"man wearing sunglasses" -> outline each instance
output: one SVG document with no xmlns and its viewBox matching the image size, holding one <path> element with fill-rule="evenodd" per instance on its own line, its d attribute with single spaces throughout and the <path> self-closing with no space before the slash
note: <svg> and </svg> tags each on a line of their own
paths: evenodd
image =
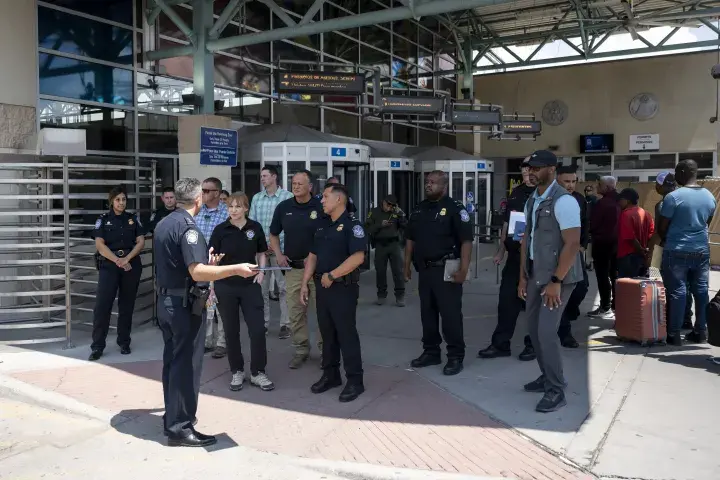
<svg viewBox="0 0 720 480">
<path fill-rule="evenodd" d="M 221 201 L 221 194 L 223 190 L 221 181 L 213 176 L 204 180 L 202 184 L 202 196 L 203 204 L 199 212 L 194 218 L 197 227 L 208 244 L 216 226 L 228 219 L 229 215 L 227 205 Z M 203 312 L 207 317 L 207 328 L 205 344 L 206 351 L 213 350 L 212 358 L 223 358 L 226 354 L 225 335 L 222 322 L 216 314 L 215 297 L 213 291 L 208 302 L 208 308 Z"/>
</svg>

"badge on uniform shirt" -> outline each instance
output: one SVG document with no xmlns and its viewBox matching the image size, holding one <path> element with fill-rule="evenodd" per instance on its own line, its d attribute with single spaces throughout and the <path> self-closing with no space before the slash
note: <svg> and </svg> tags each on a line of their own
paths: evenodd
<svg viewBox="0 0 720 480">
<path fill-rule="evenodd" d="M 198 232 L 195 230 L 188 230 L 185 235 L 186 240 L 188 244 L 193 245 L 197 244 L 198 242 Z"/>
<path fill-rule="evenodd" d="M 255 234 L 254 230 L 247 230 L 246 232 L 246 236 L 248 240 L 252 240 L 254 238 Z"/>
<path fill-rule="evenodd" d="M 338 233 L 339 232 L 343 230 L 344 224 L 340 224 L 337 228 Z"/>
<path fill-rule="evenodd" d="M 133 218 L 129 219 L 128 223 L 129 225 L 133 225 L 134 223 L 135 222 L 131 219 Z"/>
<path fill-rule="evenodd" d="M 98 219 L 95 224 L 94 227 L 95 229 L 99 229 L 101 227 L 102 223 L 102 219 Z"/>
<path fill-rule="evenodd" d="M 439 214 L 441 216 L 445 216 L 446 214 L 446 208 L 442 208 Z"/>
<path fill-rule="evenodd" d="M 352 231 L 354 236 L 357 238 L 364 238 L 365 234 L 363 227 L 361 225 L 357 225 L 355 226 L 354 226 Z"/>
<path fill-rule="evenodd" d="M 470 218 L 468 212 L 464 209 L 460 211 L 460 213 L 461 221 L 467 223 L 465 222 L 469 222 Z"/>
<path fill-rule="evenodd" d="M 313 220 L 315 220 L 317 217 L 317 212 L 313 210 L 310 214 L 310 218 Z"/>
</svg>

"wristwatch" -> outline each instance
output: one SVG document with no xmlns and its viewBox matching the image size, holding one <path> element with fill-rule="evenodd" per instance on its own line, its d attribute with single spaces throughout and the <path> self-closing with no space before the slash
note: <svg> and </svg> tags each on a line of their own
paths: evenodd
<svg viewBox="0 0 720 480">
<path fill-rule="evenodd" d="M 334 282 L 335 281 L 335 277 L 333 276 L 331 272 L 328 273 L 328 278 L 332 281 Z"/>
<path fill-rule="evenodd" d="M 556 276 L 554 274 L 551 278 L 551 282 L 554 283 L 560 283 L 563 281 Z"/>
</svg>

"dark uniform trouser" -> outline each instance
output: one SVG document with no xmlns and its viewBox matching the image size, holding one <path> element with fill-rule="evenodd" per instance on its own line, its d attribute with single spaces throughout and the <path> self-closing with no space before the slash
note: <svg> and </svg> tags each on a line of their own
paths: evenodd
<svg viewBox="0 0 720 480">
<path fill-rule="evenodd" d="M 442 333 L 447 346 L 447 353 L 448 359 L 464 360 L 465 346 L 463 331 L 462 296 L 463 288 L 462 284 L 444 281 L 444 266 L 424 268 L 419 271 L 419 292 L 421 303 L 421 319 L 423 330 L 423 347 L 426 354 L 440 357 L 441 351 L 440 346 L 442 339 L 440 332 L 440 317 L 442 317 Z"/>
<path fill-rule="evenodd" d="M 252 375 L 265 371 L 267 360 L 266 338 L 264 320 L 264 303 L 261 285 L 254 283 L 241 286 L 234 286 L 221 283 L 215 283 L 215 290 L 218 300 L 217 306 L 223 323 L 225 334 L 229 364 L 232 372 L 244 371 L 244 360 L 241 349 L 240 332 L 240 309 L 242 309 L 243 317 L 246 323 L 250 339 L 251 353 L 251 361 L 250 366 Z"/>
<path fill-rule="evenodd" d="M 205 324 L 201 316 L 191 315 L 190 307 L 183 307 L 183 297 L 159 295 L 160 304 L 158 308 L 159 325 L 163 335 L 164 344 L 162 377 L 165 409 L 164 421 L 166 430 L 181 435 L 191 427 L 191 422 L 196 418 L 204 348 Z"/>
<path fill-rule="evenodd" d="M 334 282 L 330 288 L 323 288 L 320 279 L 315 279 L 316 301 L 318 324 L 323 341 L 322 352 L 322 368 L 327 372 L 339 370 L 341 352 L 348 382 L 363 383 L 363 374 L 360 341 L 356 326 L 356 313 L 359 294 L 359 287 L 358 283 L 347 285 L 341 282 Z"/>
<path fill-rule="evenodd" d="M 520 267 L 521 255 L 519 250 L 508 250 L 508 254 L 506 262 L 502 272 L 499 294 L 498 311 L 498 322 L 492 337 L 491 344 L 500 350 L 510 350 L 512 340 L 520 312 L 524 309 L 525 302 L 518 297 L 518 288 L 520 277 Z M 525 336 L 525 343 L 526 347 L 531 344 L 529 336 Z"/>
<path fill-rule="evenodd" d="M 546 285 L 537 285 L 533 276 L 528 279 L 527 287 L 526 308 L 529 334 L 537 356 L 537 360 L 541 371 L 545 378 L 545 391 L 552 389 L 562 391 L 567 384 L 564 377 L 560 341 L 557 332 L 565 307 L 576 285 L 572 284 L 562 284 L 560 296 L 561 306 L 552 310 L 542 304 L 543 300 L 541 293 Z"/>
<path fill-rule="evenodd" d="M 106 346 L 106 340 L 109 330 L 113 303 L 117 294 L 118 299 L 117 344 L 121 346 L 129 346 L 131 341 L 132 318 L 140 280 L 142 273 L 142 265 L 139 258 L 135 257 L 130 261 L 131 270 L 127 272 L 105 259 L 101 259 L 96 300 L 94 312 L 92 337 L 93 341 L 91 347 L 93 351 L 103 351 Z"/>
<path fill-rule="evenodd" d="M 399 239 L 386 244 L 381 240 L 377 240 L 375 251 L 375 262 L 377 293 L 378 298 L 387 298 L 387 264 L 389 260 L 394 286 L 394 292 L 397 298 L 405 295 L 405 284 L 404 275 L 402 269 L 402 260 Z"/>
<path fill-rule="evenodd" d="M 612 243 L 595 241 L 592 246 L 592 254 L 600 298 L 600 308 L 606 310 L 615 308 L 615 282 L 617 278 L 617 242 Z"/>
</svg>

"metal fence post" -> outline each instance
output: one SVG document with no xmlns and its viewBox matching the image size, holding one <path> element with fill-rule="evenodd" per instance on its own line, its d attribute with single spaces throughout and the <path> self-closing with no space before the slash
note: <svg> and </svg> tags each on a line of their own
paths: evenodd
<svg viewBox="0 0 720 480">
<path fill-rule="evenodd" d="M 65 289 L 66 343 L 64 349 L 75 348 L 71 337 L 72 333 L 71 282 L 70 257 L 70 219 L 69 164 L 69 158 L 64 155 L 62 172 L 63 178 L 63 219 L 65 267 Z"/>
</svg>

